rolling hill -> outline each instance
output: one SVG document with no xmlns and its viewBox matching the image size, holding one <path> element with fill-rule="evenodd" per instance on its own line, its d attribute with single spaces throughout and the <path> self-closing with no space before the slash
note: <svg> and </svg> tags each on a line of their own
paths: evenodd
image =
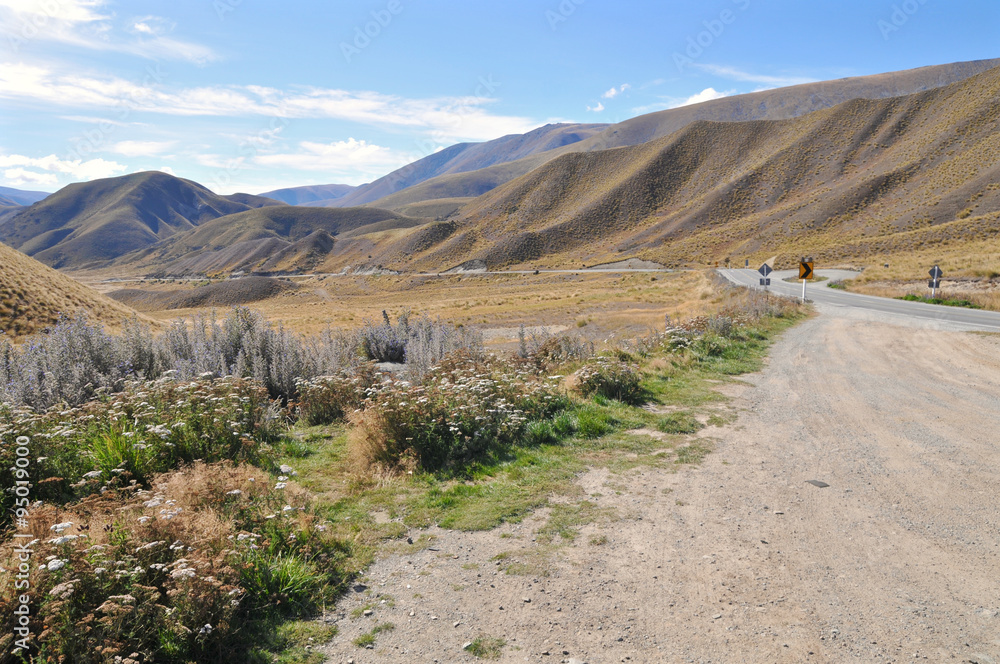
<svg viewBox="0 0 1000 664">
<path fill-rule="evenodd" d="M 949 85 L 906 96 L 879 100 L 857 99 L 794 119 L 721 123 L 698 120 L 671 135 L 641 145 L 562 155 L 470 202 L 454 220 L 420 228 L 372 256 L 387 266 L 438 270 L 472 259 L 483 259 L 489 267 L 599 263 L 634 256 L 674 266 L 695 265 L 724 258 L 780 254 L 786 261 L 805 252 L 824 262 L 913 251 L 924 246 L 995 238 L 1000 228 L 1000 151 L 1000 71 L 999 67 Z"/>
<path fill-rule="evenodd" d="M 309 208 L 297 206 L 274 206 L 249 210 L 207 221 L 197 228 L 174 236 L 155 245 L 124 256 L 115 264 L 156 275 L 174 276 L 239 272 L 293 272 L 310 270 L 328 257 L 341 237 L 358 232 L 382 232 L 424 224 L 428 220 L 407 217 L 377 208 Z"/>
<path fill-rule="evenodd" d="M 141 311 L 157 311 L 204 307 L 230 308 L 235 306 L 249 304 L 297 290 L 299 287 L 287 280 L 257 276 L 248 276 L 200 285 L 193 288 L 165 290 L 124 289 L 110 292 L 107 297 Z"/>
<path fill-rule="evenodd" d="M 81 311 L 86 312 L 91 321 L 117 328 L 123 321 L 138 316 L 135 311 L 123 305 L 5 245 L 0 244 L 0 330 L 6 338 L 15 340 L 56 323 L 60 314 L 73 315 Z"/>
<path fill-rule="evenodd" d="M 303 205 L 311 203 L 320 203 L 325 207 L 329 203 L 346 195 L 355 189 L 353 185 L 335 184 L 327 185 L 314 185 L 286 188 L 265 192 L 259 195 L 281 201 L 291 205 Z"/>
<path fill-rule="evenodd" d="M 544 151 L 535 151 L 525 157 L 497 160 L 478 169 L 454 169 L 429 177 L 413 178 L 414 182 L 393 192 L 383 193 L 380 199 L 360 199 L 362 187 L 345 204 L 369 202 L 379 207 L 396 210 L 432 199 L 474 197 L 526 173 L 555 158 L 571 152 L 584 152 L 636 145 L 667 136 L 696 121 L 737 122 L 760 120 L 788 119 L 835 106 L 852 99 L 883 99 L 906 95 L 951 84 L 1000 65 L 1000 59 L 994 59 L 925 67 L 898 72 L 811 83 L 722 98 L 698 104 L 646 114 L 612 125 L 581 140 Z M 406 171 L 420 162 L 400 169 Z"/>
<path fill-rule="evenodd" d="M 28 206 L 49 196 L 48 192 L 24 190 L 8 187 L 0 187 L 0 201 L 10 201 L 8 202 L 0 202 L 0 205 L 19 205 Z"/>
<path fill-rule="evenodd" d="M 128 252 L 151 245 L 178 232 L 189 230 L 204 222 L 218 217 L 264 206 L 284 205 L 278 201 L 248 194 L 218 196 L 199 184 L 160 172 L 142 172 L 124 176 L 72 184 L 8 218 L 0 226 L 0 240 L 52 267 L 77 268 L 105 262 Z"/>
</svg>

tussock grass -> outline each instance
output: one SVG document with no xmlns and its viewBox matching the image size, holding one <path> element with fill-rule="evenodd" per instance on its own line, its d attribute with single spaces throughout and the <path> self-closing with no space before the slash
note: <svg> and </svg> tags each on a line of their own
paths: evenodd
<svg viewBox="0 0 1000 664">
<path fill-rule="evenodd" d="M 52 269 L 5 245 L 0 243 L 0 336 L 17 343 L 28 336 L 57 324 L 61 317 L 75 315 L 84 311 L 94 323 L 117 329 L 126 321 L 140 317 L 135 311 Z"/>
</svg>

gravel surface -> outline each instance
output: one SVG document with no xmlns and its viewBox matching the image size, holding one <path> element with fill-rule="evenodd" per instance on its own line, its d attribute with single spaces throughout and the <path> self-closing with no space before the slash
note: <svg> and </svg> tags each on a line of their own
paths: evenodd
<svg viewBox="0 0 1000 664">
<path fill-rule="evenodd" d="M 868 313 L 856 318 L 843 308 L 832 307 L 784 334 L 762 373 L 747 377 L 746 386 L 725 386 L 740 414 L 734 424 L 701 432 L 716 439 L 715 451 L 698 467 L 681 466 L 677 473 L 647 467 L 618 474 L 595 469 L 579 478 L 584 495 L 616 516 L 587 525 L 571 544 L 553 549 L 535 540 L 548 511 L 490 532 L 412 531 L 411 538 L 433 536 L 430 548 L 416 546 L 380 560 L 369 570 L 366 587 L 345 597 L 324 619 L 339 624 L 340 634 L 322 649 L 330 662 L 476 662 L 464 646 L 481 634 L 504 639 L 500 662 L 967 662 L 1000 664 L 1000 435 L 1000 337 L 933 328 L 940 325 Z M 380 633 L 373 649 L 358 648 L 351 640 L 386 621 L 396 628 Z M 506 574 L 492 557 L 509 551 L 527 563 L 521 574 Z M 352 618 L 353 610 L 371 607 L 371 615 Z"/>
</svg>

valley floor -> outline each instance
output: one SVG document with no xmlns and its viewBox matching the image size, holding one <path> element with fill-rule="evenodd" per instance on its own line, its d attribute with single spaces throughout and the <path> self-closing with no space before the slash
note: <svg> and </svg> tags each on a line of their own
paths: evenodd
<svg viewBox="0 0 1000 664">
<path fill-rule="evenodd" d="M 538 533 L 550 512 L 488 532 L 411 531 L 415 546 L 375 562 L 359 589 L 328 609 L 324 620 L 338 623 L 339 636 L 319 648 L 330 662 L 469 662 L 499 646 L 499 662 L 872 662 L 959 661 L 989 664 L 1000 660 L 1000 479 L 995 472 L 1000 421 L 1000 337 L 930 329 L 931 324 L 886 317 L 860 320 L 840 309 L 821 307 L 821 315 L 790 329 L 773 348 L 767 369 L 727 388 L 740 412 L 734 423 L 700 432 L 717 442 L 699 467 L 592 470 L 577 481 L 595 512 L 615 517 L 593 519 L 573 541 L 556 547 Z M 380 632 L 372 650 L 358 647 L 352 640 L 386 622 L 395 626 Z"/>
</svg>

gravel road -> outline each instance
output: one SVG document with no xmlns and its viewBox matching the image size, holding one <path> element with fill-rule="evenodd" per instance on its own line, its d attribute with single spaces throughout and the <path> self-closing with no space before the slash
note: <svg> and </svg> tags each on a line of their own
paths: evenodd
<svg viewBox="0 0 1000 664">
<path fill-rule="evenodd" d="M 939 323 L 820 306 L 821 314 L 788 331 L 773 349 L 767 368 L 740 386 L 727 386 L 740 413 L 734 424 L 701 432 L 717 440 L 714 451 L 697 467 L 681 467 L 677 473 L 647 467 L 618 475 L 595 469 L 578 480 L 595 504 L 616 510 L 617 518 L 588 525 L 573 543 L 543 557 L 533 573 L 504 575 L 492 557 L 515 548 L 546 553 L 533 534 L 547 513 L 484 534 L 432 530 L 433 548 L 387 557 L 370 568 L 368 590 L 347 596 L 326 618 L 339 624 L 340 634 L 322 649 L 330 662 L 477 662 L 462 646 L 481 633 L 506 640 L 499 662 L 963 662 L 1000 663 L 1000 337 L 940 329 Z M 374 649 L 359 648 L 350 641 L 384 621 L 396 627 L 379 635 Z M 351 611 L 374 602 L 372 616 L 351 618 Z"/>
</svg>

